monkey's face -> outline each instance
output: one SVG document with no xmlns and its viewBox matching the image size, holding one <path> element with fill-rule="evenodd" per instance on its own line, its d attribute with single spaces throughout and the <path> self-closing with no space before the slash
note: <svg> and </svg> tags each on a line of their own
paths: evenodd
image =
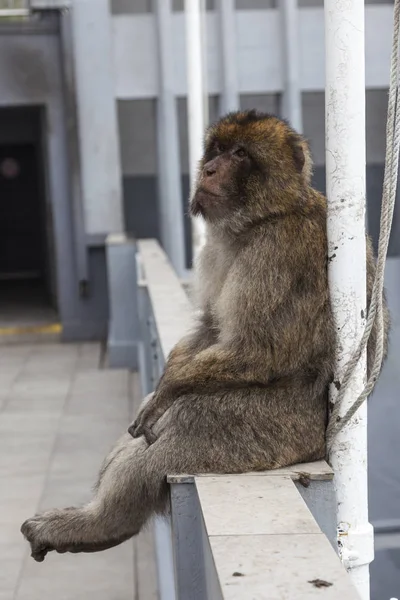
<svg viewBox="0 0 400 600">
<path fill-rule="evenodd" d="M 207 146 L 200 170 L 197 188 L 191 203 L 191 210 L 194 215 L 200 214 L 208 220 L 214 220 L 224 216 L 227 211 L 240 207 L 241 201 L 246 195 L 246 184 L 253 168 L 253 163 L 244 143 L 238 140 L 228 144 L 225 140 L 217 139 Z"/>
<path fill-rule="evenodd" d="M 204 155 L 200 163 L 197 184 L 190 206 L 192 215 L 201 215 L 208 221 L 214 222 L 223 221 L 235 215 L 237 221 L 240 216 L 247 222 L 275 214 L 283 209 L 282 202 L 288 203 L 288 197 L 299 193 L 299 186 L 308 185 L 311 160 L 306 142 L 283 121 L 273 116 L 250 111 L 229 114 L 207 130 Z"/>
</svg>

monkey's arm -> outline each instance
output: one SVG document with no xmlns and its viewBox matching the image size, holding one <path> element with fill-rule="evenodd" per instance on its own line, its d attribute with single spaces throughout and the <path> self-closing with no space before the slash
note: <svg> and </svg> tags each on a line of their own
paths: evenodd
<svg viewBox="0 0 400 600">
<path fill-rule="evenodd" d="M 200 352 L 187 364 L 183 365 L 171 364 L 170 368 L 166 370 L 154 395 L 138 416 L 128 431 L 134 437 L 145 435 L 150 444 L 156 440 L 151 431 L 153 426 L 172 404 L 176 399 L 183 395 L 192 393 L 201 394 L 211 393 L 220 390 L 244 388 L 253 385 L 261 386 L 266 384 L 268 380 L 268 370 L 261 374 L 256 357 L 253 362 L 247 353 L 246 361 L 236 352 L 217 344 Z"/>
<path fill-rule="evenodd" d="M 180 340 L 171 351 L 168 357 L 165 367 L 165 373 L 170 369 L 186 365 L 199 353 L 216 343 L 218 336 L 218 331 L 214 323 L 210 312 L 206 310 L 201 313 L 199 318 L 199 322 L 195 330 Z"/>
<path fill-rule="evenodd" d="M 155 392 L 148 396 L 142 403 L 137 414 L 134 424 L 127 430 L 131 431 L 140 422 L 141 422 L 150 402 L 152 402 L 154 395 L 161 387 L 165 386 L 165 381 L 170 379 L 172 373 L 172 379 L 177 371 L 185 367 L 192 361 L 195 356 L 216 343 L 218 336 L 218 331 L 214 323 L 210 312 L 206 310 L 201 313 L 197 327 L 195 330 L 183 338 L 174 346 L 167 359 L 163 375 L 161 377 Z"/>
<path fill-rule="evenodd" d="M 192 393 L 200 394 L 211 393 L 221 390 L 266 385 L 273 379 L 297 371 L 301 366 L 301 361 L 308 361 L 307 351 L 301 352 L 302 337 L 314 310 L 319 310 L 312 291 L 298 285 L 300 269 L 307 269 L 306 276 L 308 281 L 310 273 L 305 260 L 299 261 L 299 252 L 293 256 L 274 257 L 266 270 L 267 261 L 254 260 L 254 250 L 250 247 L 247 255 L 242 258 L 233 270 L 220 299 L 221 310 L 219 342 L 198 353 L 192 360 L 183 366 L 173 365 L 165 372 L 152 400 L 130 429 L 130 433 L 135 437 L 145 434 L 151 440 L 151 428 L 178 397 Z"/>
</svg>

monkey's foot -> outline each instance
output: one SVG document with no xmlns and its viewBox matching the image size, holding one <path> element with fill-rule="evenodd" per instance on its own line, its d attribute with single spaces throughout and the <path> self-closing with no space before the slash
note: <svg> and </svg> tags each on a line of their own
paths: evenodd
<svg viewBox="0 0 400 600">
<path fill-rule="evenodd" d="M 21 527 L 21 532 L 30 544 L 31 548 L 31 556 L 38 562 L 42 562 L 49 551 L 56 550 L 63 552 L 67 551 L 67 548 L 65 544 L 56 544 L 54 533 L 54 528 L 57 527 L 57 513 L 62 511 L 57 511 L 35 516 L 25 521 Z"/>
<path fill-rule="evenodd" d="M 27 520 L 21 525 L 21 531 L 31 546 L 31 556 L 38 562 L 42 562 L 45 558 L 48 552 L 53 551 L 60 553 L 65 553 L 96 552 L 113 547 L 121 543 L 125 539 L 109 539 L 105 541 L 100 541 L 96 540 L 92 541 L 74 540 L 74 531 L 77 524 L 73 522 L 79 513 L 79 509 L 66 509 L 50 511 L 41 515 L 38 515 Z"/>
</svg>

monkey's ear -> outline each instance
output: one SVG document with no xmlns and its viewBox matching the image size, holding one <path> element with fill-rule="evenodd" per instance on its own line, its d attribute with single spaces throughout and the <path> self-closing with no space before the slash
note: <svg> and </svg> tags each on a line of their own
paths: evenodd
<svg viewBox="0 0 400 600">
<path fill-rule="evenodd" d="M 300 173 L 302 172 L 305 162 L 305 154 L 303 149 L 303 145 L 298 141 L 294 141 L 292 145 L 292 149 L 294 162 L 296 167 L 296 170 Z"/>
<path fill-rule="evenodd" d="M 292 141 L 292 154 L 296 169 L 303 177 L 306 184 L 310 185 L 311 183 L 313 168 L 313 163 L 309 145 L 307 140 L 301 137 L 300 137 Z"/>
</svg>

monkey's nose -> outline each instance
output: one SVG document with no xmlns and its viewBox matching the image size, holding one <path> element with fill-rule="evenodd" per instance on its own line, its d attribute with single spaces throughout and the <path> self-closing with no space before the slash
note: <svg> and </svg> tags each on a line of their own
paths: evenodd
<svg viewBox="0 0 400 600">
<path fill-rule="evenodd" d="M 203 170 L 203 175 L 206 177 L 211 177 L 215 174 L 217 170 L 215 162 L 215 159 L 209 161 L 204 165 Z"/>
</svg>

